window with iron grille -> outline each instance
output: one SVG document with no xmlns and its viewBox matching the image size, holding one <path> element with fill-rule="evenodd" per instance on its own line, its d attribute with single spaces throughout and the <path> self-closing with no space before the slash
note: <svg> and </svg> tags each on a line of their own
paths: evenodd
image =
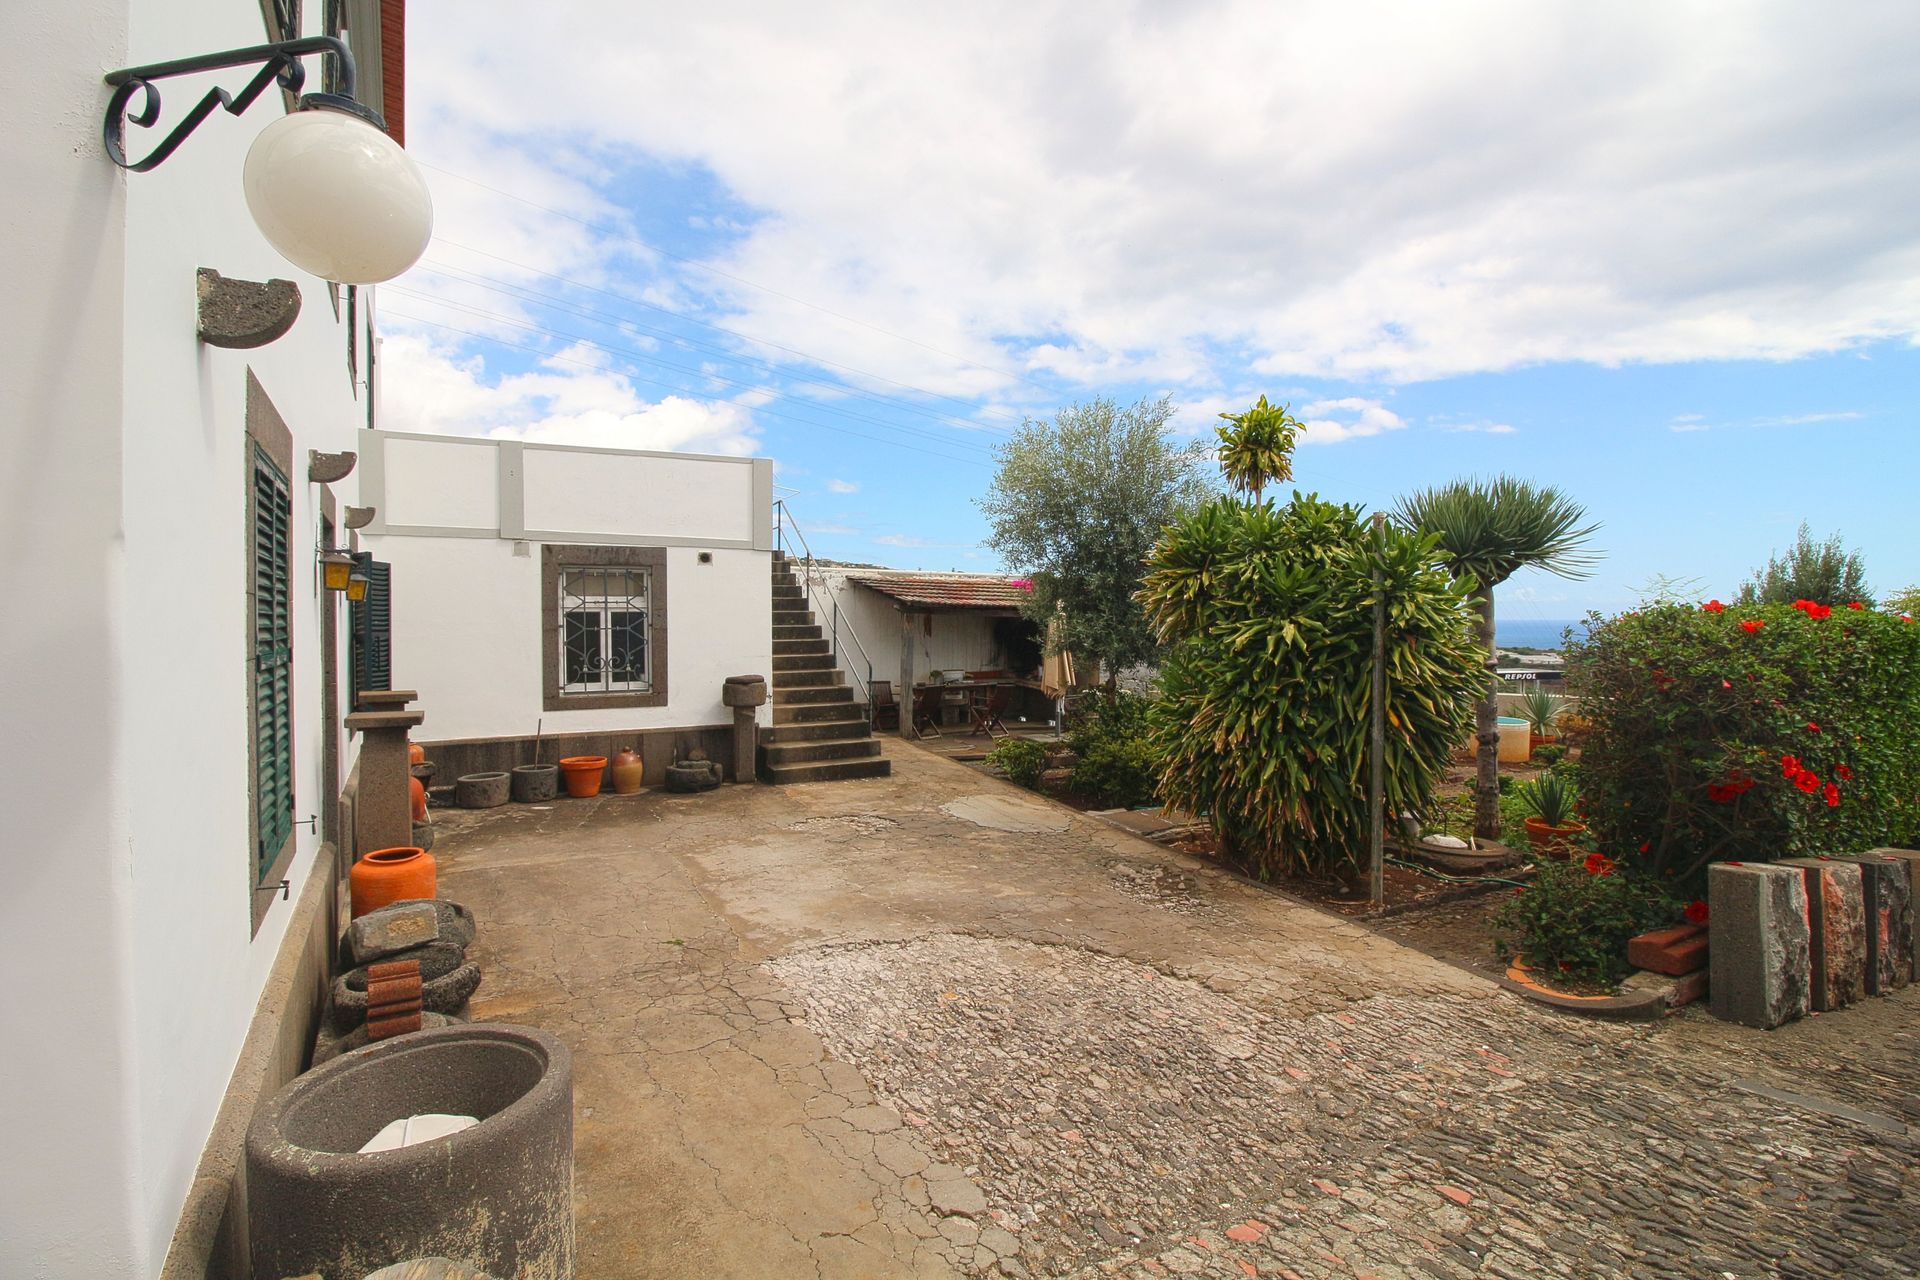
<svg viewBox="0 0 1920 1280">
<path fill-rule="evenodd" d="M 253 872 L 256 885 L 267 881 L 291 836 L 294 801 L 292 748 L 290 567 L 291 491 L 285 473 L 256 445 L 254 449 L 250 495 L 251 557 L 250 575 L 252 651 L 254 842 Z"/>
<path fill-rule="evenodd" d="M 661 548 L 548 546 L 543 549 L 544 706 L 549 710 L 666 705 L 667 690 L 666 557 Z"/>
</svg>

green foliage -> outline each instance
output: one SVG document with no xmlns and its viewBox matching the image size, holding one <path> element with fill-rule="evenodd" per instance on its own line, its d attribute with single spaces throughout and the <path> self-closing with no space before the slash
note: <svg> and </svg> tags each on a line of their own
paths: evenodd
<svg viewBox="0 0 1920 1280">
<path fill-rule="evenodd" d="M 1523 713 L 1528 721 L 1531 732 L 1539 736 L 1551 736 L 1555 722 L 1564 704 L 1564 699 L 1552 695 L 1536 683 L 1523 694 Z"/>
<path fill-rule="evenodd" d="M 1530 759 L 1537 764 L 1550 766 L 1561 761 L 1566 757 L 1568 749 L 1563 743 L 1544 743 L 1532 751 Z M 1502 781 L 1507 780 L 1503 774 Z"/>
<path fill-rule="evenodd" d="M 1120 692 L 1113 700 L 1101 699 L 1089 716 L 1070 736 L 1070 744 L 1078 757 L 1068 780 L 1069 789 L 1104 807 L 1129 808 L 1151 802 L 1159 785 L 1155 758 L 1147 737 L 1152 698 Z"/>
<path fill-rule="evenodd" d="M 1754 861 L 1913 844 L 1920 832 L 1920 626 L 1872 609 L 1834 608 L 1826 618 L 1788 606 L 1728 607 L 1723 613 L 1674 604 L 1592 622 L 1591 634 L 1568 650 L 1569 675 L 1592 727 L 1583 740 L 1581 787 L 1593 836 L 1610 856 L 1696 896 L 1708 861 L 1727 859 Z"/>
<path fill-rule="evenodd" d="M 1225 846 L 1261 877 L 1357 870 L 1369 844 L 1367 773 L 1375 564 L 1383 569 L 1387 610 L 1387 729 L 1385 783 L 1387 812 L 1424 812 L 1455 744 L 1463 737 L 1484 676 L 1467 624 L 1467 587 L 1448 576 L 1429 538 L 1388 527 L 1376 541 L 1358 509 L 1296 494 L 1286 507 L 1227 498 L 1214 501 L 1169 529 L 1154 552 L 1141 595 L 1159 637 L 1171 646 L 1162 669 L 1162 697 L 1152 704 L 1150 738 L 1160 763 L 1163 801 L 1210 817 Z"/>
<path fill-rule="evenodd" d="M 1802 522 L 1792 549 L 1773 557 L 1740 588 L 1737 599 L 1741 604 L 1788 604 L 1803 599 L 1839 608 L 1856 601 L 1871 605 L 1873 601 L 1866 587 L 1863 560 L 1858 552 L 1848 552 L 1837 533 L 1822 543 L 1813 542 L 1808 525 Z"/>
<path fill-rule="evenodd" d="M 1677 902 L 1651 883 L 1616 871 L 1596 875 L 1577 862 L 1539 862 L 1532 886 L 1516 892 L 1492 917 L 1497 949 L 1502 956 L 1519 956 L 1548 983 L 1565 979 L 1613 985 L 1627 974 L 1626 943 L 1637 934 L 1672 923 L 1681 914 Z"/>
<path fill-rule="evenodd" d="M 1577 797 L 1571 784 L 1558 774 L 1550 771 L 1529 782 L 1520 783 L 1514 790 L 1525 814 L 1539 818 L 1550 827 L 1565 827 L 1574 821 Z"/>
<path fill-rule="evenodd" d="M 1882 603 L 1882 609 L 1890 614 L 1911 617 L 1920 616 L 1920 585 L 1914 585 L 1889 595 Z"/>
<path fill-rule="evenodd" d="M 990 525 L 989 542 L 1008 564 L 1031 574 L 1033 589 L 1023 612 L 1048 634 L 1059 604 L 1066 613 L 1054 642 L 1113 671 L 1152 659 L 1157 648 L 1135 597 L 1145 559 L 1164 527 L 1209 496 L 1209 483 L 1202 467 L 1207 451 L 1203 444 L 1176 445 L 1165 432 L 1172 402 L 1144 400 L 1124 409 L 1102 399 L 1064 408 L 1051 423 L 1030 420 L 997 451 L 999 467 L 990 489 L 978 502 Z"/>
<path fill-rule="evenodd" d="M 1041 743 L 1028 739 L 1009 737 L 999 741 L 985 757 L 986 762 L 999 770 L 1007 779 L 1024 788 L 1035 789 L 1041 775 L 1045 768 L 1046 749 Z"/>
<path fill-rule="evenodd" d="M 1302 424 L 1292 418 L 1286 405 L 1271 406 L 1263 394 L 1253 406 L 1239 414 L 1220 413 L 1230 425 L 1217 428 L 1219 464 L 1229 486 L 1238 492 L 1251 494 L 1257 502 L 1268 484 L 1283 484 L 1293 479 L 1291 456 Z"/>
</svg>

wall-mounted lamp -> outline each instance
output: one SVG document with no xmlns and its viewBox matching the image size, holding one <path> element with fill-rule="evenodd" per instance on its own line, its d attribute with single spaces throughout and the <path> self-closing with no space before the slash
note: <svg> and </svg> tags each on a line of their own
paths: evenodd
<svg viewBox="0 0 1920 1280">
<path fill-rule="evenodd" d="M 352 556 L 344 551 L 328 549 L 320 551 L 318 559 L 322 569 L 324 586 L 328 591 L 345 591 L 349 589 L 354 563 Z"/>
<path fill-rule="evenodd" d="M 365 600 L 370 580 L 369 575 L 361 568 L 356 565 L 349 573 L 346 584 L 346 596 L 349 601 L 358 602 Z"/>
<path fill-rule="evenodd" d="M 164 162 L 217 106 L 238 117 L 275 81 L 297 95 L 306 75 L 300 57 L 315 52 L 334 56 L 340 93 L 301 96 L 297 110 L 268 126 L 254 141 L 243 168 L 243 187 L 249 210 L 264 236 L 289 261 L 316 276 L 341 283 L 368 284 L 389 280 L 407 270 L 423 253 L 432 233 L 432 206 L 427 186 L 407 154 L 387 136 L 382 116 L 353 99 L 356 66 L 346 45 L 335 37 L 311 37 L 115 71 L 104 78 L 115 90 L 102 128 L 106 151 L 116 166 L 147 173 Z M 128 161 L 122 142 L 126 123 L 149 129 L 158 121 L 161 100 L 155 81 L 176 76 L 254 64 L 260 69 L 237 96 L 212 88 L 147 157 Z M 135 95 L 141 96 L 140 108 L 130 111 Z"/>
</svg>

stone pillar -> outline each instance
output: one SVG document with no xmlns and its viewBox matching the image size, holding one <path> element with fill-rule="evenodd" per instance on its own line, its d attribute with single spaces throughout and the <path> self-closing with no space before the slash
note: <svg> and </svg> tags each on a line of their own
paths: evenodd
<svg viewBox="0 0 1920 1280">
<path fill-rule="evenodd" d="M 1767 1030 L 1805 1015 L 1809 1008 L 1810 968 L 1807 894 L 1800 868 L 1765 864 L 1714 863 L 1709 869 L 1708 891 L 1710 939 L 1709 953 L 1711 1009 L 1716 1017 Z"/>
<path fill-rule="evenodd" d="M 750 781 L 756 776 L 757 708 L 768 700 L 767 683 L 764 677 L 753 675 L 727 677 L 723 685 L 723 703 L 733 710 L 733 781 L 738 782 Z"/>
<path fill-rule="evenodd" d="M 1868 937 L 1861 867 L 1851 862 L 1819 859 L 1788 859 L 1779 865 L 1796 867 L 1802 873 L 1809 906 L 1811 1009 L 1825 1013 L 1852 1004 L 1866 995 Z"/>
<path fill-rule="evenodd" d="M 1858 864 L 1862 870 L 1867 929 L 1867 993 L 1881 996 L 1909 984 L 1913 977 L 1913 903 L 1909 865 L 1907 860 L 1875 852 L 1839 857 L 1833 860 Z"/>
<path fill-rule="evenodd" d="M 353 837 L 353 858 L 377 849 L 412 845 L 412 813 L 407 736 L 410 729 L 424 721 L 424 711 L 406 709 L 406 704 L 418 695 L 411 690 L 366 692 L 361 695 L 361 704 L 372 709 L 349 713 L 344 722 L 348 731 L 361 734 Z"/>
<path fill-rule="evenodd" d="M 1910 950 L 1913 956 L 1913 969 L 1910 977 L 1920 983 L 1920 850 L 1885 847 L 1870 849 L 1869 854 L 1896 858 L 1905 863 L 1909 873 L 1910 900 L 1913 904 L 1914 930 L 1910 939 Z"/>
</svg>

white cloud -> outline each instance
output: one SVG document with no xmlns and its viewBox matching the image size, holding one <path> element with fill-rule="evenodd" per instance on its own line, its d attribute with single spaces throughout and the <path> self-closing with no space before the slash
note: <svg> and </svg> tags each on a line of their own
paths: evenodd
<svg viewBox="0 0 1920 1280">
<path fill-rule="evenodd" d="M 1318 401 L 1305 405 L 1298 414 L 1303 426 L 1298 442 L 1303 445 L 1335 443 L 1401 429 L 1407 425 L 1403 419 L 1376 400 L 1348 396 L 1340 399 Z"/>
<path fill-rule="evenodd" d="M 1855 411 L 1838 411 L 1834 412 L 1816 412 L 1759 419 L 1754 422 L 1754 426 L 1786 426 L 1815 424 L 1824 422 L 1857 420 L 1863 417 L 1862 413 Z"/>
<path fill-rule="evenodd" d="M 757 431 L 748 405 L 725 400 L 703 401 L 676 395 L 648 402 L 630 380 L 592 348 L 570 349 L 548 357 L 534 371 L 491 377 L 481 358 L 461 355 L 418 334 L 386 334 L 381 347 L 381 425 L 390 430 L 483 436 L 575 445 L 745 455 L 757 451 Z"/>
<path fill-rule="evenodd" d="M 1510 424 L 1491 422 L 1459 422 L 1457 423 L 1436 423 L 1444 430 L 1451 432 L 1497 434 L 1515 434 L 1518 429 Z"/>
<path fill-rule="evenodd" d="M 839 479 L 830 479 L 825 483 L 828 491 L 837 494 L 850 494 L 857 493 L 861 487 L 858 483 Z"/>
<path fill-rule="evenodd" d="M 1908 52 L 1920 42 L 1920 5 L 1890 0 L 1831 7 L 1756 2 L 1732 25 L 1712 6 L 1666 6 L 1657 12 L 1467 0 L 1359 12 L 1338 0 L 1118 6 L 1096 23 L 1067 0 L 951 6 L 641 6 L 582 0 L 566 22 L 530 23 L 506 0 L 470 0 L 458 22 L 431 24 L 410 41 L 410 138 L 434 162 L 597 222 L 620 224 L 622 203 L 600 185 L 608 156 L 707 171 L 754 217 L 734 220 L 713 274 L 662 263 L 661 297 L 716 298 L 759 337 L 953 395 L 1032 404 L 1036 371 L 1098 386 L 1135 378 L 1212 388 L 1224 363 L 1268 374 L 1411 380 L 1557 360 L 1618 362 L 1792 357 L 1883 338 L 1920 338 L 1920 97 Z M 647 263 L 637 247 L 432 175 L 445 231 L 510 259 L 578 274 Z"/>
</svg>

